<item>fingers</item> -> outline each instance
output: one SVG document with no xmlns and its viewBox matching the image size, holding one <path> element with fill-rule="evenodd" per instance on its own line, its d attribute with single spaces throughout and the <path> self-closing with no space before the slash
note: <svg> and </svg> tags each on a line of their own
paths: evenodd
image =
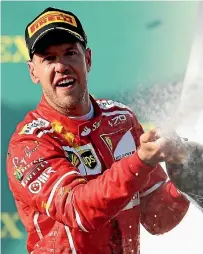
<svg viewBox="0 0 203 254">
<path fill-rule="evenodd" d="M 175 133 L 171 136 L 164 138 L 166 137 L 160 137 L 158 129 L 152 129 L 152 130 L 141 135 L 140 140 L 140 149 L 139 154 L 142 160 L 148 163 L 148 164 L 161 162 L 163 161 L 168 162 L 172 162 L 176 164 L 181 164 L 186 159 L 187 155 L 185 150 L 185 146 L 182 142 L 179 136 Z"/>
<path fill-rule="evenodd" d="M 153 129 L 141 135 L 140 139 L 140 143 L 145 143 L 152 142 L 156 141 L 159 137 L 157 129 Z"/>
</svg>

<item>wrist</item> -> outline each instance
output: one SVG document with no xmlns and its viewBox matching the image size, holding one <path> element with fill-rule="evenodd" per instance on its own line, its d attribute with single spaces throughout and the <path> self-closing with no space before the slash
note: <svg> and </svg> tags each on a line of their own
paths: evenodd
<svg viewBox="0 0 203 254">
<path fill-rule="evenodd" d="M 137 153 L 137 154 L 139 158 L 142 162 L 144 164 L 151 167 L 155 168 L 156 167 L 158 163 L 154 162 L 150 160 L 147 160 L 145 156 L 144 155 L 144 154 L 140 148 L 138 148 Z"/>
<path fill-rule="evenodd" d="M 126 159 L 128 162 L 129 168 L 130 170 L 134 175 L 141 172 L 141 174 L 149 174 L 157 167 L 155 166 L 156 167 L 143 163 L 143 162 L 139 157 L 137 152 L 134 153 L 134 154 L 126 158 Z"/>
</svg>

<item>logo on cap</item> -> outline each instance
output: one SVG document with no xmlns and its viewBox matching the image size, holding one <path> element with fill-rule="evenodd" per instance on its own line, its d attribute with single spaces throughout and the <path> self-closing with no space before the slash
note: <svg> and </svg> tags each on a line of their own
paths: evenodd
<svg viewBox="0 0 203 254">
<path fill-rule="evenodd" d="M 72 15 L 57 11 L 50 11 L 43 14 L 28 27 L 28 33 L 30 38 L 40 29 L 45 26 L 52 23 L 57 23 L 59 22 L 64 23 L 77 27 L 77 24 L 75 19 Z"/>
</svg>

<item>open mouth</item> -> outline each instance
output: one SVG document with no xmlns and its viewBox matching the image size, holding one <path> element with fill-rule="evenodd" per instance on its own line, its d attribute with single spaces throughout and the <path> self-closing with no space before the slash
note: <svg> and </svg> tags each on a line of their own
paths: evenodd
<svg viewBox="0 0 203 254">
<path fill-rule="evenodd" d="M 70 79 L 66 79 L 59 82 L 56 86 L 57 87 L 69 87 L 73 85 L 74 85 L 75 81 L 75 79 L 71 78 Z"/>
</svg>

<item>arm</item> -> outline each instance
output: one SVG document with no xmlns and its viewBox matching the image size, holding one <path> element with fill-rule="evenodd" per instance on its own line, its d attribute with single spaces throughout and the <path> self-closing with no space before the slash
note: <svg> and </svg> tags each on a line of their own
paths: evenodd
<svg viewBox="0 0 203 254">
<path fill-rule="evenodd" d="M 180 223 L 187 211 L 189 207 L 189 203 L 186 199 L 176 188 L 171 181 L 166 181 L 167 177 L 160 165 L 150 176 L 150 181 L 148 185 L 142 193 L 140 194 L 141 198 L 141 222 L 148 232 L 152 234 L 162 234 L 168 232 Z M 155 186 L 156 182 L 160 182 L 161 176 L 163 181 L 161 185 L 156 189 L 150 193 L 146 190 L 150 190 L 150 186 Z"/>
<path fill-rule="evenodd" d="M 137 135 L 137 141 L 140 137 L 141 144 L 139 144 L 141 149 L 144 145 L 146 148 L 142 154 L 142 155 L 150 155 L 145 157 L 147 162 L 147 163 L 152 161 L 152 165 L 157 165 L 156 169 L 150 174 L 150 180 L 146 186 L 141 190 L 140 194 L 141 202 L 141 222 L 146 229 L 152 234 L 162 234 L 169 231 L 177 225 L 181 221 L 188 209 L 189 203 L 186 199 L 175 187 L 170 181 L 166 182 L 167 178 L 166 174 L 162 168 L 157 162 L 162 161 L 166 158 L 161 158 L 161 152 L 157 146 L 153 141 L 157 139 L 155 131 L 151 133 L 146 133 L 145 137 L 142 135 L 144 132 L 140 124 L 135 121 L 133 126 L 136 126 L 135 131 L 135 135 Z M 155 155 L 151 155 L 152 152 Z M 150 160 L 147 159 L 150 158 Z"/>
<path fill-rule="evenodd" d="M 25 153 L 25 147 L 31 149 L 36 141 L 36 137 L 31 135 L 28 137 L 22 136 L 16 140 L 11 142 L 9 148 L 9 155 L 7 161 L 7 169 L 11 191 L 14 193 L 15 199 L 27 204 L 37 211 L 48 216 L 53 219 L 71 227 L 79 229 L 87 232 L 96 229 L 113 218 L 119 212 L 124 208 L 133 196 L 135 192 L 137 192 L 145 186 L 149 179 L 149 174 L 154 170 L 153 167 L 144 165 L 139 159 L 136 153 L 131 156 L 113 164 L 111 168 L 106 170 L 103 174 L 94 179 L 87 182 L 85 178 L 80 174 L 78 169 L 71 164 L 67 160 L 58 140 L 54 139 L 49 140 L 42 137 L 38 139 L 38 146 L 29 153 Z"/>
</svg>

